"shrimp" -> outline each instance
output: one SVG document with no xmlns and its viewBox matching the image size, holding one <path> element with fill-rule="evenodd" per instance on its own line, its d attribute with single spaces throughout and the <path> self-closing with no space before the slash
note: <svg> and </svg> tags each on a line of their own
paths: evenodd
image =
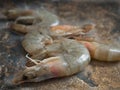
<svg viewBox="0 0 120 90">
<path fill-rule="evenodd" d="M 3 13 L 8 19 L 12 19 L 16 21 L 15 22 L 10 24 L 10 28 L 16 31 L 23 33 L 27 33 L 32 30 L 34 30 L 35 27 L 39 27 L 40 29 L 41 25 L 43 28 L 43 26 L 45 27 L 58 25 L 59 24 L 59 20 L 57 16 L 49 12 L 43 8 L 38 9 L 40 10 L 27 10 L 15 9 L 4 11 L 4 13 Z"/>
<path fill-rule="evenodd" d="M 74 39 L 81 43 L 89 50 L 91 57 L 91 58 L 101 61 L 120 61 L 120 48 L 113 46 L 106 45 L 101 43 L 95 42 L 95 39 L 94 38 L 90 38 L 85 36 L 86 37 L 73 36 L 73 40 Z M 58 33 L 56 34 L 63 35 L 63 33 L 65 37 L 67 35 L 69 34 L 68 33 L 71 34 L 70 36 L 75 34 L 73 33 L 76 31 L 77 31 L 77 34 L 79 34 L 78 31 L 80 31 L 84 32 L 85 29 L 85 33 L 86 32 L 85 28 L 83 29 L 78 29 L 80 28 L 73 26 L 75 27 L 71 26 L 67 25 L 68 26 L 64 25 L 63 26 L 57 25 L 59 26 L 53 26 L 51 29 L 51 31 L 54 33 Z M 91 27 L 88 31 L 87 29 L 88 32 L 94 27 L 91 26 L 92 28 Z M 90 24 L 89 26 L 90 28 Z M 77 30 L 75 30 L 76 28 Z M 67 32 L 68 32 L 67 34 L 66 32 Z"/>
<path fill-rule="evenodd" d="M 48 57 L 49 58 L 45 58 L 41 59 L 41 57 L 36 59 L 42 60 L 38 63 L 36 61 L 36 64 L 34 66 L 28 67 L 24 70 L 21 72 L 20 72 L 14 77 L 13 82 L 14 84 L 18 84 L 26 82 L 36 82 L 52 78 L 63 77 L 72 75 L 77 73 L 84 69 L 88 64 L 90 61 L 90 57 L 89 52 L 86 47 L 75 40 L 66 39 L 62 39 L 60 40 L 54 41 L 53 43 L 44 47 L 39 53 L 41 52 L 41 53 L 47 55 Z M 44 50 L 44 53 L 42 53 L 43 52 Z"/>
</svg>

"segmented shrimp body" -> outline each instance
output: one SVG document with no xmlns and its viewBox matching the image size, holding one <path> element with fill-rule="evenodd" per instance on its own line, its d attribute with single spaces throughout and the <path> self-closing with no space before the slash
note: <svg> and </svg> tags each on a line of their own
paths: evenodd
<svg viewBox="0 0 120 90">
<path fill-rule="evenodd" d="M 57 16 L 49 12 L 45 9 L 43 8 L 38 9 L 40 10 L 27 10 L 19 9 L 15 9 L 4 11 L 5 16 L 9 19 L 15 20 L 16 21 L 9 26 L 16 31 L 23 33 L 24 33 L 31 32 L 29 31 L 36 29 L 34 28 L 39 27 L 40 29 L 41 25 L 43 27 L 54 26 L 59 24 L 59 21 Z"/>
</svg>

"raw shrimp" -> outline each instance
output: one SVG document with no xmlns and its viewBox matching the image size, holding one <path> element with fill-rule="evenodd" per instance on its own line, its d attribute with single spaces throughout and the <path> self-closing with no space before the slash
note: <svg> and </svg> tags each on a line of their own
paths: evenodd
<svg viewBox="0 0 120 90">
<path fill-rule="evenodd" d="M 14 9 L 5 11 L 4 14 L 8 19 L 15 19 L 15 22 L 11 24 L 10 23 L 10 27 L 16 31 L 23 33 L 26 33 L 32 30 L 34 30 L 35 27 L 39 27 L 40 29 L 41 25 L 43 28 L 43 26 L 45 27 L 58 25 L 59 24 L 59 20 L 57 16 L 49 12 L 43 8 L 38 9 L 40 10 L 28 10 Z"/>
<path fill-rule="evenodd" d="M 120 61 L 120 48 L 118 47 L 106 45 L 101 43 L 95 42 L 95 39 L 93 38 L 89 38 L 85 36 L 86 37 L 81 37 L 74 35 L 77 33 L 78 35 L 82 33 L 78 33 L 81 31 L 81 32 L 85 32 L 85 33 L 90 31 L 90 30 L 94 28 L 95 27 L 91 25 L 93 24 L 87 26 L 86 24 L 85 28 L 81 28 L 81 29 L 78 27 L 67 25 L 61 25 L 53 26 L 51 29 L 52 33 L 59 36 L 61 35 L 62 36 L 68 36 L 69 33 L 71 37 L 72 35 L 73 39 L 74 39 L 86 46 L 86 47 L 89 51 L 91 56 L 91 58 L 101 61 Z"/>
<path fill-rule="evenodd" d="M 48 58 L 44 58 L 42 59 L 36 58 L 40 60 L 41 60 L 38 64 L 36 61 L 36 65 L 29 67 L 28 67 L 24 70 L 18 74 L 14 77 L 13 82 L 14 84 L 18 84 L 26 82 L 36 82 L 44 80 L 51 78 L 61 77 L 68 76 L 72 75 L 79 72 L 85 68 L 88 64 L 90 62 L 90 58 L 89 51 L 83 45 L 78 42 L 74 40 L 66 39 L 63 39 L 55 41 L 53 43 L 44 47 L 39 53 L 41 52 L 43 54 L 47 55 Z M 43 52 L 44 50 L 44 54 Z"/>
</svg>

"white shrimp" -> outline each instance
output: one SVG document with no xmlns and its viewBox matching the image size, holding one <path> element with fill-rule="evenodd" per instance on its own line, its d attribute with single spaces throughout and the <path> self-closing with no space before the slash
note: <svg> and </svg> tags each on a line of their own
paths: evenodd
<svg viewBox="0 0 120 90">
<path fill-rule="evenodd" d="M 13 82 L 15 84 L 19 84 L 25 82 L 36 82 L 44 80 L 51 78 L 61 77 L 68 76 L 75 74 L 79 72 L 85 68 L 88 64 L 90 62 L 90 58 L 89 51 L 83 45 L 78 42 L 74 40 L 66 39 L 60 39 L 62 40 L 55 41 L 51 44 L 44 47 L 39 53 L 45 51 L 44 54 L 45 56 L 46 54 L 48 58 L 44 57 L 46 58 L 41 59 L 41 56 L 40 59 L 41 61 L 35 65 L 30 67 L 28 67 L 24 70 L 18 74 L 14 77 Z M 40 57 L 36 58 L 39 59 L 39 58 Z"/>
<path fill-rule="evenodd" d="M 120 48 L 118 47 L 113 46 L 113 45 L 111 46 L 104 44 L 96 42 L 95 42 L 94 38 L 85 37 L 75 36 L 76 33 L 74 32 L 76 31 L 78 35 L 80 31 L 85 32 L 90 30 L 94 27 L 90 25 L 85 27 L 84 29 L 82 28 L 80 29 L 77 27 L 69 25 L 56 25 L 58 26 L 53 26 L 50 31 L 55 34 L 60 36 L 60 35 L 65 37 L 66 35 L 67 37 L 69 32 L 70 36 L 72 36 L 72 38 L 76 40 L 84 45 L 85 45 L 85 46 L 89 51 L 92 58 L 100 61 L 120 61 Z"/>
<path fill-rule="evenodd" d="M 38 9 L 40 10 L 27 10 L 19 9 L 15 9 L 4 11 L 4 15 L 9 19 L 12 19 L 16 21 L 9 26 L 16 31 L 23 33 L 26 33 L 32 30 L 34 30 L 35 27 L 39 27 L 40 29 L 41 25 L 43 28 L 43 26 L 45 27 L 58 25 L 59 24 L 59 20 L 58 17 L 50 12 L 49 12 L 45 9 L 43 8 Z"/>
</svg>

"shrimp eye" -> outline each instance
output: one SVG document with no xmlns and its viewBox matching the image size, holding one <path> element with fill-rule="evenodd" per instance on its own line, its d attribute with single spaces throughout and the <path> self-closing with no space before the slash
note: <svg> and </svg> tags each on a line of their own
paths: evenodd
<svg viewBox="0 0 120 90">
<path fill-rule="evenodd" d="M 29 72 L 23 75 L 23 80 L 27 80 L 36 78 L 36 77 L 35 73 Z"/>
<path fill-rule="evenodd" d="M 27 76 L 23 76 L 23 80 L 28 80 L 28 77 Z"/>
<path fill-rule="evenodd" d="M 39 34 L 42 34 L 42 32 L 39 32 Z"/>
</svg>

